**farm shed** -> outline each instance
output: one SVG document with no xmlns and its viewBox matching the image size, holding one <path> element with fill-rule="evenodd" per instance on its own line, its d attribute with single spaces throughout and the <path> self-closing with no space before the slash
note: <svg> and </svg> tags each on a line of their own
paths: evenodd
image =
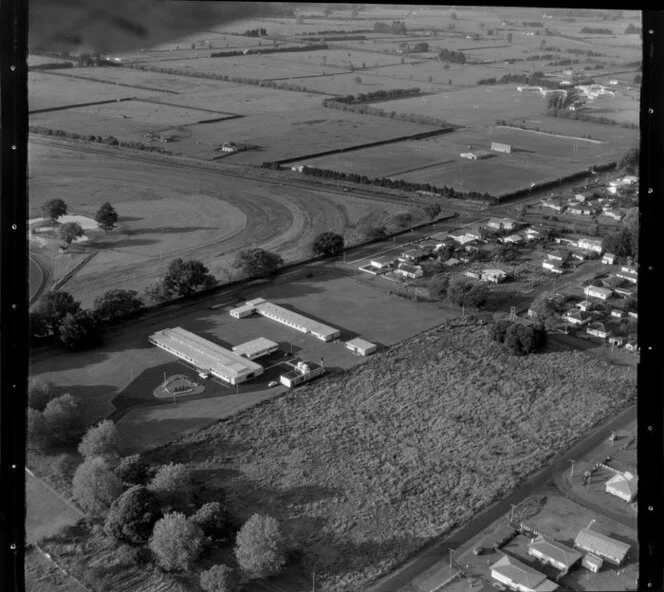
<svg viewBox="0 0 664 592">
<path fill-rule="evenodd" d="M 561 274 L 563 273 L 563 269 L 557 265 L 556 264 L 556 263 L 552 261 L 544 260 L 542 263 L 542 268 L 547 269 L 553 273 Z"/>
<path fill-rule="evenodd" d="M 528 547 L 528 554 L 536 558 L 544 564 L 552 566 L 562 571 L 567 571 L 582 558 L 582 554 L 575 550 L 549 537 L 542 535 L 538 535 Z"/>
<path fill-rule="evenodd" d="M 565 318 L 569 323 L 576 325 L 583 325 L 590 322 L 591 315 L 588 313 L 581 310 L 571 310 L 566 313 Z"/>
<path fill-rule="evenodd" d="M 558 585 L 550 580 L 542 573 L 530 567 L 524 563 L 508 555 L 504 555 L 503 557 L 490 566 L 491 574 L 493 579 L 506 585 L 511 588 L 520 592 L 551 592 L 557 589 Z"/>
<path fill-rule="evenodd" d="M 240 319 L 250 316 L 254 314 L 255 310 L 254 306 L 249 305 L 245 304 L 238 307 L 232 308 L 229 312 L 230 316 Z"/>
<path fill-rule="evenodd" d="M 605 325 L 601 322 L 591 322 L 585 331 L 589 334 L 603 339 L 609 336 L 610 332 Z"/>
<path fill-rule="evenodd" d="M 492 142 L 491 144 L 491 148 L 490 148 L 492 151 L 504 153 L 509 154 L 512 152 L 512 147 L 510 144 L 506 144 L 497 142 Z"/>
<path fill-rule="evenodd" d="M 262 366 L 180 327 L 165 329 L 156 332 L 148 338 L 149 342 L 158 347 L 193 365 L 198 369 L 207 372 L 220 379 L 233 384 L 238 384 L 263 373 Z"/>
<path fill-rule="evenodd" d="M 638 490 L 638 478 L 630 472 L 626 472 L 624 473 L 618 473 L 608 480 L 605 486 L 606 492 L 618 497 L 629 503 L 636 497 Z"/>
<path fill-rule="evenodd" d="M 279 344 L 263 337 L 258 338 L 233 347 L 232 351 L 237 354 L 250 360 L 267 355 L 276 351 L 279 349 Z"/>
<path fill-rule="evenodd" d="M 289 310 L 278 305 L 265 301 L 255 305 L 256 312 L 261 315 L 281 323 L 304 333 L 309 334 L 323 341 L 330 341 L 340 336 L 340 330 L 315 321 L 295 312 Z"/>
<path fill-rule="evenodd" d="M 345 343 L 347 349 L 363 356 L 365 356 L 375 352 L 377 349 L 377 345 L 367 341 L 360 338 L 355 338 Z"/>
<path fill-rule="evenodd" d="M 419 260 L 427 255 L 421 248 L 414 248 L 403 252 L 398 256 L 398 260 L 404 262 L 415 262 Z"/>
<path fill-rule="evenodd" d="M 490 158 L 493 154 L 488 151 L 483 151 L 477 150 L 479 151 L 472 151 L 460 153 L 460 157 L 471 160 L 478 160 Z"/>
<path fill-rule="evenodd" d="M 598 573 L 603 565 L 603 559 L 591 553 L 588 553 L 583 557 L 581 565 L 585 568 L 589 570 L 594 573 Z"/>
<path fill-rule="evenodd" d="M 616 540 L 595 531 L 585 528 L 580 531 L 577 536 L 574 543 L 575 547 L 598 556 L 615 565 L 621 565 L 630 549 L 630 545 Z"/>
<path fill-rule="evenodd" d="M 312 362 L 299 361 L 293 370 L 285 374 L 280 376 L 280 382 L 290 388 L 324 374 L 324 368 L 322 365 Z"/>
<path fill-rule="evenodd" d="M 381 257 L 370 260 L 370 266 L 381 270 L 389 268 L 391 263 L 390 259 L 386 257 Z"/>
</svg>

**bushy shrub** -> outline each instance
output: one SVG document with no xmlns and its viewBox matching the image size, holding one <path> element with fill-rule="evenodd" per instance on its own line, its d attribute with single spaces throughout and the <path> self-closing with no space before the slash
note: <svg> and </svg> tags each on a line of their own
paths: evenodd
<svg viewBox="0 0 664 592">
<path fill-rule="evenodd" d="M 122 485 L 104 459 L 97 457 L 85 460 L 77 469 L 72 482 L 72 490 L 74 497 L 84 509 L 94 516 L 101 514 L 108 510 L 113 502 L 122 492 Z"/>
<path fill-rule="evenodd" d="M 243 526 L 238 533 L 236 540 L 235 553 L 240 568 L 248 575 L 252 577 L 265 577 L 279 573 L 285 564 L 285 556 L 283 546 L 283 538 L 277 520 L 270 516 L 254 514 Z"/>
<path fill-rule="evenodd" d="M 194 487 L 191 478 L 190 472 L 184 464 L 178 464 L 170 463 L 161 467 L 148 485 L 148 489 L 155 494 L 159 502 L 163 508 L 168 507 L 178 508 L 186 506 L 191 503 L 194 493 Z"/>
<path fill-rule="evenodd" d="M 80 454 L 86 458 L 94 457 L 113 458 L 118 457 L 121 447 L 120 437 L 116 426 L 112 420 L 105 420 L 96 426 L 90 427 L 82 439 L 78 449 Z"/>
<path fill-rule="evenodd" d="M 154 525 L 160 516 L 159 506 L 153 494 L 146 487 L 135 485 L 123 493 L 113 501 L 105 521 L 104 529 L 107 534 L 118 540 L 125 540 L 131 543 L 140 544 L 148 541 Z"/>
<path fill-rule="evenodd" d="M 226 537 L 229 533 L 230 527 L 229 512 L 220 502 L 209 502 L 200 507 L 199 509 L 190 519 L 199 525 L 205 534 L 217 538 Z"/>
<path fill-rule="evenodd" d="M 208 570 L 201 573 L 200 580 L 200 585 L 204 592 L 237 592 L 240 587 L 241 578 L 237 571 L 227 565 L 221 564 L 213 566 Z"/>
<path fill-rule="evenodd" d="M 43 411 L 48 403 L 56 396 L 56 392 L 52 383 L 49 382 L 38 376 L 29 378 L 28 383 L 28 405 L 29 407 L 38 411 Z"/>
<path fill-rule="evenodd" d="M 203 550 L 203 533 L 199 526 L 185 517 L 182 513 L 173 512 L 166 515 L 155 524 L 149 543 L 149 548 L 154 554 L 159 565 L 166 571 L 189 571 Z"/>
</svg>

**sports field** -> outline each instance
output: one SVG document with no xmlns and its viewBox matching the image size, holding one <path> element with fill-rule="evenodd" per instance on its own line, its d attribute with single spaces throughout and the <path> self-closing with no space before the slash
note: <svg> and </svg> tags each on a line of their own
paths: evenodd
<svg viewBox="0 0 664 592">
<path fill-rule="evenodd" d="M 144 160 L 134 155 L 126 157 L 112 149 L 81 149 L 65 148 L 40 139 L 30 144 L 31 193 L 30 208 L 32 217 L 40 215 L 40 206 L 46 199 L 61 198 L 68 204 L 70 213 L 93 217 L 101 204 L 110 200 L 120 217 L 120 228 L 103 239 L 99 247 L 92 241 L 75 249 L 98 250 L 97 254 L 65 287 L 86 305 L 111 287 L 141 290 L 163 274 L 170 260 L 177 257 L 201 259 L 210 267 L 212 273 L 223 279 L 221 269 L 229 264 L 238 249 L 254 246 L 276 251 L 287 261 L 304 258 L 314 237 L 323 230 L 342 231 L 375 210 L 393 213 L 399 210 L 399 205 L 340 195 L 324 190 L 310 190 L 248 178 L 228 177 L 220 170 L 180 165 L 165 161 Z"/>
</svg>

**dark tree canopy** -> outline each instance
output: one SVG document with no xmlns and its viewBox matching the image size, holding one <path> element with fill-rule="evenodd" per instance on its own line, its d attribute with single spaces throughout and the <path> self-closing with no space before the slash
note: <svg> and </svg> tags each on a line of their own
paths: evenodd
<svg viewBox="0 0 664 592">
<path fill-rule="evenodd" d="M 512 322 L 508 320 L 501 320 L 494 323 L 491 329 L 491 336 L 493 340 L 497 342 L 502 344 L 505 340 L 506 334 L 508 329 L 512 326 Z"/>
<path fill-rule="evenodd" d="M 529 326 L 518 323 L 514 323 L 506 330 L 504 341 L 505 345 L 515 354 L 522 355 L 534 352 L 546 341 L 546 331 L 542 325 L 531 325 Z"/>
<path fill-rule="evenodd" d="M 618 169 L 629 174 L 637 174 L 639 169 L 640 150 L 638 145 L 627 150 L 618 163 Z"/>
<path fill-rule="evenodd" d="M 56 222 L 58 218 L 67 214 L 67 206 L 65 202 L 61 199 L 53 199 L 46 202 L 42 205 L 42 211 L 45 218 L 49 219 L 52 223 Z"/>
<path fill-rule="evenodd" d="M 203 550 L 203 534 L 199 526 L 185 517 L 182 513 L 173 512 L 166 515 L 155 524 L 149 543 L 149 547 L 156 556 L 158 564 L 166 571 L 189 571 Z"/>
<path fill-rule="evenodd" d="M 46 381 L 42 378 L 37 376 L 38 377 L 30 377 L 28 381 L 28 406 L 33 409 L 40 411 L 43 411 L 48 403 L 56 396 L 56 392 L 52 383 Z"/>
<path fill-rule="evenodd" d="M 239 269 L 249 277 L 265 277 L 273 275 L 284 263 L 280 255 L 258 248 L 246 249 L 239 252 L 236 257 L 233 264 L 235 268 Z"/>
<path fill-rule="evenodd" d="M 61 291 L 47 293 L 31 313 L 31 332 L 36 336 L 56 334 L 62 321 L 67 314 L 76 314 L 81 310 L 81 306 L 79 302 L 74 300 L 73 296 L 67 292 Z"/>
<path fill-rule="evenodd" d="M 67 222 L 60 227 L 59 233 L 64 243 L 68 246 L 76 239 L 82 237 L 85 233 L 82 227 L 79 223 L 75 222 Z"/>
<path fill-rule="evenodd" d="M 108 202 L 104 202 L 95 215 L 95 220 L 98 224 L 100 228 L 107 232 L 111 231 L 116 225 L 119 217 L 113 206 Z"/>
<path fill-rule="evenodd" d="M 344 238 L 342 235 L 332 232 L 323 232 L 314 239 L 312 247 L 314 254 L 325 256 L 333 256 L 341 254 L 344 248 Z"/>
<path fill-rule="evenodd" d="M 473 308 L 479 308 L 485 303 L 488 298 L 488 288 L 483 283 L 475 282 L 461 276 L 457 276 L 450 281 L 447 294 L 449 298 L 455 305 Z"/>
<path fill-rule="evenodd" d="M 113 289 L 108 291 L 102 296 L 96 299 L 94 303 L 93 310 L 101 321 L 105 322 L 113 320 L 135 312 L 144 306 L 136 291 L 132 290 L 117 289 Z"/>
<path fill-rule="evenodd" d="M 202 572 L 200 578 L 200 585 L 204 592 L 236 592 L 240 589 L 241 577 L 238 571 L 224 564 L 218 564 L 213 566 L 206 571 Z"/>
<path fill-rule="evenodd" d="M 441 205 L 437 204 L 429 204 L 426 206 L 424 208 L 425 215 L 432 221 L 435 220 L 441 211 Z"/>
<path fill-rule="evenodd" d="M 188 296 L 200 290 L 214 286 L 216 282 L 215 278 L 210 274 L 208 269 L 202 262 L 195 260 L 184 261 L 183 259 L 179 258 L 172 261 L 163 280 L 163 286 L 166 293 L 171 296 Z"/>
<path fill-rule="evenodd" d="M 230 534 L 230 516 L 227 509 L 219 502 L 208 502 L 199 508 L 199 509 L 190 519 L 198 524 L 206 535 L 218 538 L 224 537 Z"/>
<path fill-rule="evenodd" d="M 77 469 L 72 482 L 72 492 L 75 498 L 84 509 L 94 516 L 102 514 L 108 510 L 113 502 L 122 492 L 122 485 L 107 464 L 105 460 L 98 457 L 94 457 L 85 460 Z"/>
<path fill-rule="evenodd" d="M 447 294 L 448 289 L 449 285 L 449 280 L 448 276 L 444 275 L 439 275 L 431 278 L 428 284 L 428 289 L 430 297 L 439 300 L 443 299 Z"/>
<path fill-rule="evenodd" d="M 58 331 L 60 341 L 66 348 L 74 350 L 78 350 L 97 345 L 101 342 L 102 333 L 99 321 L 95 315 L 89 311 L 82 310 L 74 314 L 69 313 L 63 318 Z"/>
<path fill-rule="evenodd" d="M 118 540 L 124 540 L 130 543 L 137 544 L 146 543 L 149 539 L 154 525 L 160 517 L 159 506 L 153 494 L 146 487 L 135 485 L 127 490 L 113 502 L 105 521 L 104 528 L 107 534 Z"/>
<path fill-rule="evenodd" d="M 46 406 L 44 410 L 45 425 L 48 435 L 49 442 L 53 445 L 65 445 L 77 442 L 83 434 L 84 426 L 81 410 L 77 402 L 71 394 L 67 393 L 51 400 Z"/>
<path fill-rule="evenodd" d="M 148 476 L 148 467 L 139 454 L 134 454 L 121 459 L 115 470 L 115 474 L 120 480 L 122 482 L 129 485 L 143 485 L 147 482 Z"/>
</svg>

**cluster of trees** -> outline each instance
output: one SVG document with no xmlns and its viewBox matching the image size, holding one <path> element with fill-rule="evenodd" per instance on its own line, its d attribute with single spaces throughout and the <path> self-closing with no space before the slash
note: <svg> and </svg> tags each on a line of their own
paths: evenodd
<svg viewBox="0 0 664 592">
<path fill-rule="evenodd" d="M 233 267 L 248 277 L 269 277 L 275 274 L 284 264 L 283 258 L 278 254 L 259 248 L 250 248 L 238 252 L 233 263 Z"/>
<path fill-rule="evenodd" d="M 312 252 L 318 256 L 335 256 L 342 253 L 345 245 L 343 236 L 337 233 L 329 231 L 320 234 L 315 238 L 312 244 Z"/>
<path fill-rule="evenodd" d="M 381 33 L 397 35 L 406 35 L 408 31 L 404 22 L 402 21 L 394 21 L 390 24 L 380 22 L 376 22 L 374 26 L 374 32 Z"/>
<path fill-rule="evenodd" d="M 477 84 L 481 85 L 506 84 L 511 83 L 522 83 L 530 85 L 541 85 L 543 73 L 538 71 L 531 74 L 506 74 L 499 78 L 492 77 L 478 80 Z"/>
<path fill-rule="evenodd" d="M 460 51 L 449 50 L 445 48 L 441 48 L 438 54 L 438 59 L 442 62 L 465 64 L 466 62 L 466 57 L 464 53 Z"/>
<path fill-rule="evenodd" d="M 72 139 L 98 143 L 111 146 L 117 146 L 136 149 L 146 151 L 157 152 L 163 154 L 171 154 L 171 151 L 155 146 L 135 141 L 118 140 L 116 137 L 109 135 L 105 137 L 90 134 L 86 135 L 64 130 L 46 128 L 42 126 L 29 126 L 29 132 L 32 133 L 50 136 L 63 137 Z"/>
<path fill-rule="evenodd" d="M 543 23 L 534 21 L 532 22 L 521 22 L 521 25 L 525 27 L 544 27 Z"/>
<path fill-rule="evenodd" d="M 195 260 L 184 260 L 178 257 L 170 263 L 164 276 L 146 289 L 146 295 L 152 300 L 158 302 L 164 301 L 174 298 L 190 296 L 196 292 L 214 287 L 217 281 L 202 262 Z"/>
<path fill-rule="evenodd" d="M 95 215 L 95 220 L 100 228 L 107 232 L 109 232 L 115 228 L 118 220 L 118 215 L 114 208 L 109 202 L 104 202 Z M 55 224 L 60 217 L 67 215 L 68 210 L 68 206 L 62 199 L 56 198 L 47 201 L 42 206 L 42 212 L 44 216 L 51 224 Z M 74 223 L 71 222 L 63 224 L 60 228 L 60 233 L 61 237 L 67 246 L 76 238 L 84 235 L 83 229 L 79 223 Z"/>
<path fill-rule="evenodd" d="M 297 52 L 328 49 L 328 45 L 325 43 L 320 43 L 318 44 L 310 44 L 305 46 L 289 47 L 262 48 L 260 49 L 255 48 L 239 51 L 241 50 L 235 50 L 220 52 L 214 52 L 210 54 L 210 58 L 224 57 L 228 57 L 251 54 L 266 54 L 292 52 Z"/>
<path fill-rule="evenodd" d="M 424 191 L 430 193 L 441 195 L 442 197 L 456 199 L 468 199 L 496 203 L 496 198 L 487 193 L 469 192 L 462 193 L 449 186 L 437 187 L 429 184 L 411 183 L 407 182 L 402 179 L 394 179 L 383 177 L 371 179 L 364 175 L 357 174 L 306 166 L 302 169 L 304 174 L 325 178 L 329 178 L 357 183 L 374 185 L 407 191 Z M 274 168 L 271 163 L 265 163 L 265 168 Z"/>
<path fill-rule="evenodd" d="M 592 116 L 582 112 L 576 111 L 571 111 L 559 108 L 555 108 L 551 109 L 547 109 L 547 115 L 556 117 L 589 122 L 606 125 L 615 126 L 631 129 L 639 129 L 639 125 L 628 122 L 620 122 L 604 117 Z"/>
<path fill-rule="evenodd" d="M 463 276 L 455 276 L 449 283 L 446 294 L 448 300 L 458 306 L 478 309 L 484 305 L 488 299 L 489 293 L 487 285 L 483 282 L 475 281 Z"/>
<path fill-rule="evenodd" d="M 444 128 L 451 128 L 452 124 L 444 120 L 438 118 L 412 113 L 399 113 L 395 111 L 388 112 L 388 111 L 365 104 L 345 103 L 335 99 L 328 99 L 324 101 L 324 107 L 368 115 L 389 118 L 395 120 L 405 121 Z"/>
<path fill-rule="evenodd" d="M 630 258 L 638 261 L 639 243 L 639 216 L 637 208 L 633 208 L 626 216 L 620 229 L 610 234 L 603 239 L 602 247 L 606 251 L 614 254 L 621 259 Z"/>
<path fill-rule="evenodd" d="M 378 90 L 366 93 L 361 93 L 357 95 L 348 95 L 341 97 L 330 98 L 322 100 L 322 106 L 327 107 L 330 102 L 338 102 L 346 104 L 360 104 L 374 101 L 389 100 L 411 96 L 420 95 L 421 89 L 417 87 L 412 88 L 404 89 Z"/>
<path fill-rule="evenodd" d="M 613 35 L 613 31 L 608 28 L 592 27 L 583 27 L 580 31 L 581 34 Z"/>
<path fill-rule="evenodd" d="M 491 336 L 493 340 L 504 345 L 513 353 L 517 355 L 523 355 L 537 351 L 546 341 L 546 331 L 543 325 L 526 325 L 521 323 L 503 320 L 495 323 L 492 327 L 491 332 Z"/>
<path fill-rule="evenodd" d="M 258 37 L 267 36 L 267 32 L 266 29 L 261 27 L 261 28 L 250 29 L 245 31 L 242 36 L 253 37 Z"/>
<path fill-rule="evenodd" d="M 414 45 L 412 50 L 411 51 L 415 53 L 424 53 L 429 52 L 430 47 L 428 43 L 426 42 L 419 42 Z"/>
<path fill-rule="evenodd" d="M 30 71 L 35 70 L 45 70 L 58 69 L 71 68 L 75 65 L 71 62 L 55 62 L 53 63 L 48 63 L 39 65 L 31 66 L 28 68 Z"/>
<path fill-rule="evenodd" d="M 628 174 L 638 174 L 639 167 L 640 151 L 639 146 L 634 146 L 626 151 L 619 161 L 618 166 L 619 170 Z"/>
<path fill-rule="evenodd" d="M 626 28 L 624 32 L 626 34 L 635 34 L 639 33 L 639 35 L 642 31 L 642 28 L 636 26 L 632 23 L 630 23 Z"/>
</svg>

